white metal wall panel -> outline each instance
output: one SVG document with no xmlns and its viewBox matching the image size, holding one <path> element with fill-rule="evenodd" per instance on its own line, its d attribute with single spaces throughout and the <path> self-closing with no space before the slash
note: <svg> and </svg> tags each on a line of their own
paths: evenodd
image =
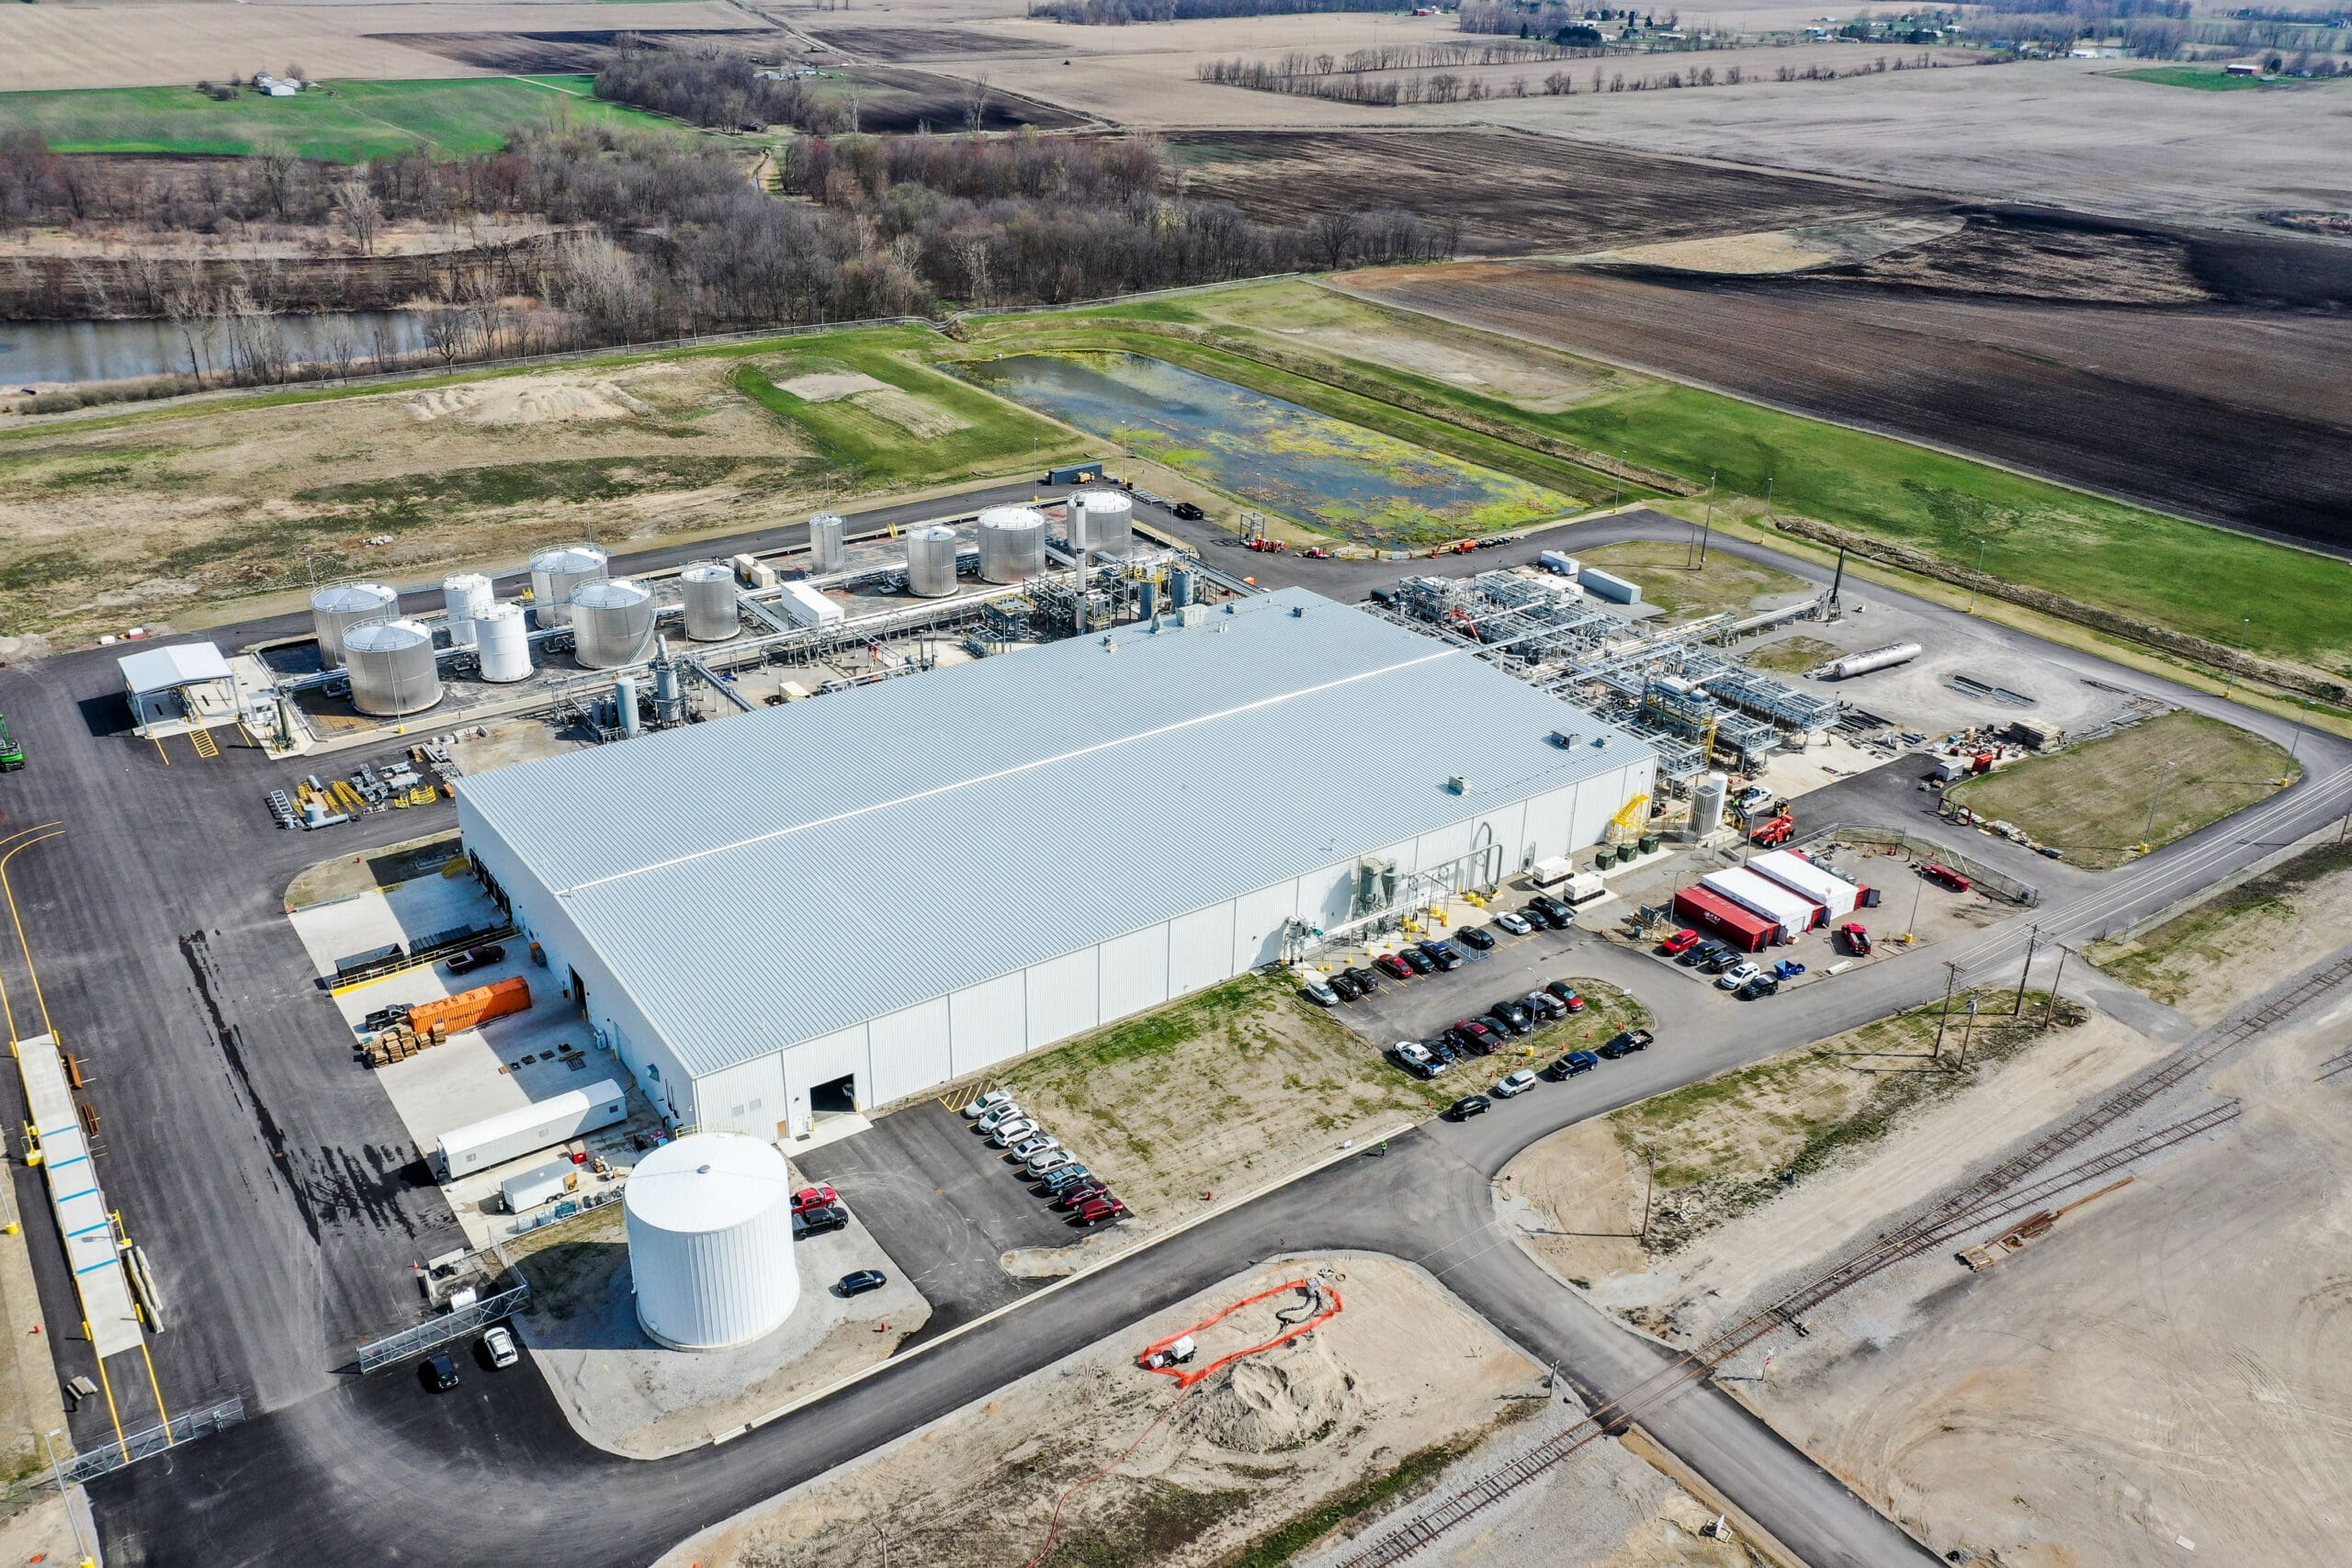
<svg viewBox="0 0 2352 1568">
<path fill-rule="evenodd" d="M 1027 1045 L 1032 1051 L 1092 1029 L 1100 1021 L 1098 950 L 1093 947 L 1033 966 L 1025 972 Z"/>
<path fill-rule="evenodd" d="M 1234 937 L 1230 971 L 1236 973 L 1281 958 L 1283 928 L 1298 906 L 1298 883 L 1292 881 L 1244 896 L 1235 901 Z"/>
<path fill-rule="evenodd" d="M 1421 835 L 1416 840 L 1413 863 L 1417 867 L 1432 868 L 1453 860 L 1468 851 L 1476 826 L 1475 820 L 1463 820 Z"/>
<path fill-rule="evenodd" d="M 952 993 L 949 998 L 952 1063 L 956 1075 L 969 1073 L 1023 1053 L 1027 1046 L 1024 975 L 1015 973 Z"/>
<path fill-rule="evenodd" d="M 877 1017 L 867 1027 L 873 1104 L 886 1104 L 944 1082 L 956 1076 L 950 1054 L 950 1018 L 947 998 L 940 998 Z"/>
<path fill-rule="evenodd" d="M 1159 923 L 1100 944 L 1101 1021 L 1106 1022 L 1157 1006 L 1170 997 L 1168 967 L 1168 927 Z"/>
<path fill-rule="evenodd" d="M 1355 879 L 1355 861 L 1350 860 L 1320 871 L 1310 873 L 1299 880 L 1298 906 L 1301 917 L 1328 929 L 1345 920 L 1351 913 Z"/>
<path fill-rule="evenodd" d="M 846 1077 L 853 1077 L 853 1095 L 860 1108 L 880 1102 L 869 1087 L 868 1026 L 858 1025 L 793 1045 L 782 1054 L 782 1071 L 789 1105 L 789 1130 L 792 1135 L 802 1134 L 811 1123 L 810 1090 L 814 1086 Z"/>
<path fill-rule="evenodd" d="M 1230 901 L 1177 918 L 1169 924 L 1169 991 L 1173 997 L 1227 979 L 1234 973 L 1232 963 L 1235 908 Z"/>
</svg>

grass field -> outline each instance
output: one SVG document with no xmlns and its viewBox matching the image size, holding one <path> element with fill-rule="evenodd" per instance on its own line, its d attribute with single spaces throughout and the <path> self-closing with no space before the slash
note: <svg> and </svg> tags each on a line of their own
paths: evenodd
<svg viewBox="0 0 2352 1568">
<path fill-rule="evenodd" d="M 1632 541 L 1579 552 L 1577 560 L 1631 578 L 1641 585 L 1645 602 L 1659 607 L 1672 621 L 1748 610 L 1758 597 L 1799 592 L 1808 587 L 1803 579 L 1725 552 L 1710 552 L 1703 567 L 1690 567 L 1696 552 L 1684 545 L 1659 541 Z"/>
<path fill-rule="evenodd" d="M 2230 74 L 2222 66 L 2180 64 L 2141 68 L 2110 73 L 2118 78 L 2205 91 L 2290 90 L 2324 85 L 2319 82 L 2295 79 L 2267 79 L 2259 77 Z"/>
<path fill-rule="evenodd" d="M 591 97 L 592 77 L 584 75 L 516 78 L 322 83 L 292 98 L 271 98 L 246 91 L 229 102 L 217 102 L 188 85 L 0 94 L 0 131 L 36 130 L 61 152 L 244 155 L 278 144 L 306 158 L 351 164 L 423 147 L 447 156 L 500 150 L 516 125 L 561 121 L 629 126 L 673 134 L 685 133 L 675 121 Z"/>
<path fill-rule="evenodd" d="M 2059 846 L 2072 863 L 2104 868 L 2134 858 L 2142 842 L 2157 849 L 2271 795 L 2301 773 L 2284 750 L 2257 736 L 2201 715 L 2177 710 L 2080 746 L 2021 761 L 1951 788 L 1947 796 L 1990 819 L 2009 821 L 2045 843 Z"/>
</svg>

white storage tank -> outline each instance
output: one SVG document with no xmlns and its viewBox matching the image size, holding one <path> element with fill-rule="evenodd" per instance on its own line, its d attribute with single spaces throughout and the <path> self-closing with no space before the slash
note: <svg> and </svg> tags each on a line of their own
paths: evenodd
<svg viewBox="0 0 2352 1568">
<path fill-rule="evenodd" d="M 1018 583 L 1042 574 L 1045 567 L 1045 521 L 1042 512 L 1027 506 L 1004 506 L 985 509 L 978 515 L 979 572 L 982 580 L 992 583 Z"/>
<path fill-rule="evenodd" d="M 388 620 L 398 615 L 398 595 L 394 590 L 382 584 L 363 582 L 331 586 L 315 592 L 311 600 L 315 633 L 322 669 L 334 669 L 343 665 L 343 638 L 352 627 Z"/>
<path fill-rule="evenodd" d="M 1924 649 L 1917 641 L 1903 641 L 1841 657 L 1831 664 L 1829 673 L 1837 679 L 1843 680 L 1901 664 L 1918 657 Z"/>
<path fill-rule="evenodd" d="M 431 630 L 418 621 L 400 619 L 353 627 L 344 634 L 342 649 L 354 705 L 362 715 L 395 716 L 421 711 L 435 705 L 442 697 Z"/>
<path fill-rule="evenodd" d="M 641 584 L 627 579 L 587 581 L 574 591 L 569 609 L 577 661 L 585 668 L 608 669 L 639 662 L 649 656 L 653 639 L 656 607 L 652 593 Z"/>
<path fill-rule="evenodd" d="M 791 1176 L 784 1156 L 766 1142 L 735 1133 L 688 1135 L 651 1151 L 629 1174 L 624 1194 L 625 1221 L 639 1324 L 653 1341 L 677 1350 L 720 1349 L 760 1339 L 782 1325 L 797 1305 L 799 1291 L 790 1224 Z"/>
<path fill-rule="evenodd" d="M 733 570 L 725 563 L 709 562 L 688 565 L 680 573 L 684 609 L 684 628 L 690 640 L 715 641 L 735 637 L 741 629 L 738 586 Z"/>
<path fill-rule="evenodd" d="M 1077 492 L 1069 501 L 1069 536 L 1074 547 L 1122 556 L 1133 552 L 1133 499 L 1121 491 L 1096 490 Z"/>
<path fill-rule="evenodd" d="M 910 593 L 922 597 L 948 597 L 957 592 L 958 539 L 954 528 L 933 525 L 912 530 L 906 536 L 909 553 L 908 581 Z"/>
<path fill-rule="evenodd" d="M 571 601 L 576 589 L 586 583 L 604 581 L 608 576 L 608 555 L 594 545 L 575 545 L 549 549 L 533 557 L 529 570 L 537 626 L 543 629 L 568 624 Z"/>
<path fill-rule="evenodd" d="M 513 603 L 496 603 L 475 617 L 476 645 L 481 678 L 486 682 L 509 682 L 526 679 L 533 672 L 526 618 L 520 604 Z"/>
<path fill-rule="evenodd" d="M 1720 773 L 1710 772 L 1700 778 L 1692 787 L 1690 829 L 1693 836 L 1702 838 L 1717 829 L 1722 824 L 1727 796 L 1728 782 L 1726 775 Z"/>
<path fill-rule="evenodd" d="M 495 603 L 492 581 L 480 573 L 462 573 L 446 578 L 443 585 L 449 645 L 453 647 L 472 647 L 476 645 L 475 620 Z"/>
<path fill-rule="evenodd" d="M 812 517 L 809 524 L 810 571 L 812 575 L 826 575 L 844 570 L 846 555 L 846 521 L 842 515 L 832 513 L 821 513 Z"/>
</svg>

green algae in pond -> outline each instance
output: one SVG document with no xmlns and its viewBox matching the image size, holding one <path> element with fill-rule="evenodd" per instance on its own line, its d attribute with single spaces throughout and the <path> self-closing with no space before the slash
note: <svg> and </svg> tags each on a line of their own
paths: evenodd
<svg viewBox="0 0 2352 1568">
<path fill-rule="evenodd" d="M 1407 547 L 1503 527 L 1570 510 L 1576 503 L 1557 492 L 1248 389 L 1146 356 L 1114 354 L 1017 355 L 952 367 L 960 374 L 999 393 L 1319 529 L 1370 544 Z"/>
</svg>

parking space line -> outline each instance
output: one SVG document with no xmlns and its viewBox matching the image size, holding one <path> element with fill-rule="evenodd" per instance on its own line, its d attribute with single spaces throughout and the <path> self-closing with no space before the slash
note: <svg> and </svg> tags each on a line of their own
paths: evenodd
<svg viewBox="0 0 2352 1568">
<path fill-rule="evenodd" d="M 167 1447 L 176 1447 L 176 1441 L 170 1430 L 170 1416 L 160 1389 L 160 1383 L 147 1343 L 142 1339 L 139 1347 L 156 1404 L 161 1423 L 164 1429 Z"/>
<path fill-rule="evenodd" d="M 119 1410 L 103 1357 L 96 1357 L 96 1367 L 99 1372 L 101 1384 L 119 1446 L 126 1461 L 130 1458 Z"/>
</svg>

